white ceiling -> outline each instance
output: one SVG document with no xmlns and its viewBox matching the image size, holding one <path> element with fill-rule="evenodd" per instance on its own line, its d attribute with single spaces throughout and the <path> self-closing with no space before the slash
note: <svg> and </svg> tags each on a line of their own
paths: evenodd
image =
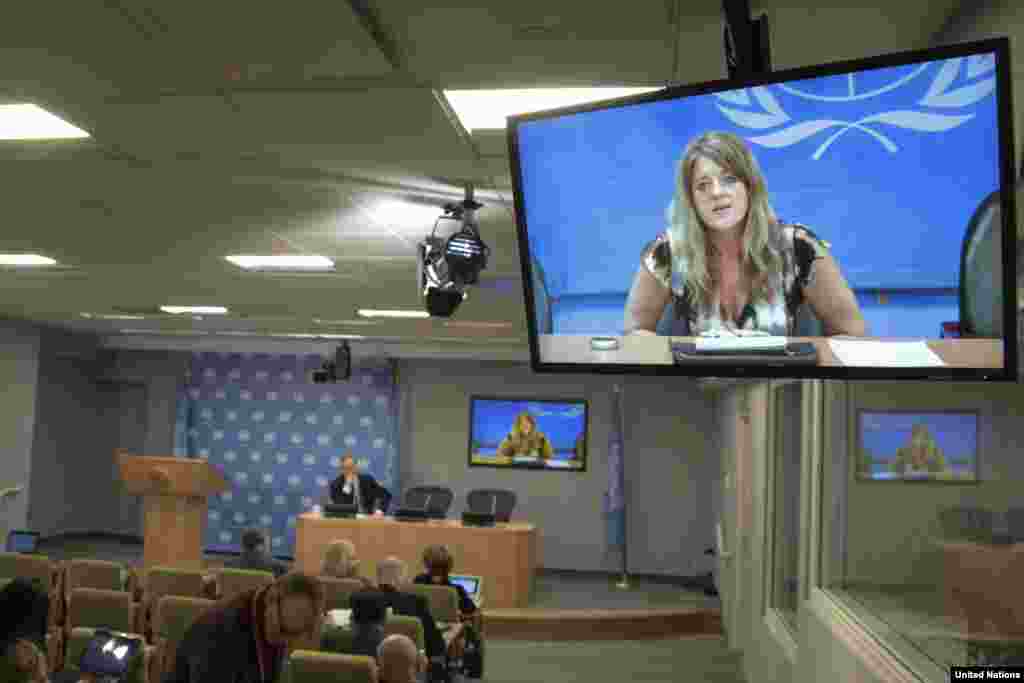
<svg viewBox="0 0 1024 683">
<path fill-rule="evenodd" d="M 475 288 L 458 313 L 457 321 L 509 322 L 510 328 L 462 329 L 437 320 L 351 324 L 357 307 L 420 308 L 415 289 L 415 244 L 430 230 L 443 202 L 461 199 L 463 182 L 473 182 L 484 205 L 481 229 L 494 254 L 485 278 L 518 281 L 519 268 L 504 134 L 476 133 L 469 139 L 452 121 L 436 95 L 440 89 L 575 85 L 658 85 L 719 79 L 724 76 L 719 0 L 614 3 L 529 1 L 431 2 L 182 3 L 151 0 L 54 0 L 7 7 L 0 31 L 0 99 L 35 101 L 94 134 L 85 142 L 0 143 L 4 214 L 0 251 L 29 250 L 56 256 L 68 269 L 47 274 L 0 273 L 0 315 L 111 335 L 111 345 L 160 344 L 159 339 L 119 335 L 120 329 L 173 331 L 166 344 L 180 346 L 190 330 L 250 332 L 255 336 L 316 331 L 365 335 L 401 355 L 455 347 L 477 357 L 527 359 L 525 315 L 521 294 Z M 819 1 L 808 7 L 784 0 L 754 4 L 770 15 L 774 66 L 779 69 L 928 46 L 957 7 L 952 0 L 855 3 Z M 330 256 L 339 262 L 338 274 L 281 278 L 242 273 L 221 258 L 230 253 L 264 253 L 281 248 Z M 78 313 L 152 309 L 163 304 L 221 304 L 241 314 L 223 320 L 155 319 L 123 322 L 85 320 Z M 372 6 L 370 18 L 360 16 L 351 6 Z"/>
</svg>

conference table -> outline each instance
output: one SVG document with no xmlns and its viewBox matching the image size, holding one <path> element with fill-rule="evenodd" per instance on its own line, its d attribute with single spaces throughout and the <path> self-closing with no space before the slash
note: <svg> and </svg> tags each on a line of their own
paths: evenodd
<svg viewBox="0 0 1024 683">
<path fill-rule="evenodd" d="M 466 526 L 459 520 L 400 521 L 390 517 L 360 516 L 356 518 L 327 518 L 315 511 L 298 515 L 296 522 L 295 567 L 303 572 L 319 575 L 325 547 L 332 541 L 346 539 L 354 544 L 365 575 L 372 577 L 376 563 L 390 556 L 403 560 L 411 574 L 423 572 L 422 552 L 428 545 L 443 544 L 452 552 L 455 563 L 454 573 L 483 577 L 482 590 L 487 608 L 523 608 L 530 604 L 537 564 L 537 530 L 534 525 L 523 522 L 498 523 L 492 527 Z"/>
<path fill-rule="evenodd" d="M 539 339 L 540 358 L 544 363 L 650 365 L 674 365 L 670 343 L 695 343 L 697 337 L 673 337 L 649 335 L 634 335 L 610 337 L 618 342 L 618 348 L 611 350 L 595 350 L 590 343 L 595 337 L 588 335 L 541 335 Z M 927 339 L 852 337 L 788 337 L 789 343 L 809 342 L 814 344 L 818 358 L 817 367 L 845 367 L 832 351 L 829 339 L 864 340 L 879 342 L 925 342 L 930 350 L 949 368 L 986 368 L 1001 369 L 1004 364 L 1002 339 Z"/>
</svg>

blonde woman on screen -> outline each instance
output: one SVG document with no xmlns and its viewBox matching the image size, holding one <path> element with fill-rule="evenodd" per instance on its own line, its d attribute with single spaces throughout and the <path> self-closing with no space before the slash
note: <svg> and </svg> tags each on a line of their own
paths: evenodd
<svg viewBox="0 0 1024 683">
<path fill-rule="evenodd" d="M 497 453 L 500 458 L 510 458 L 518 456 L 538 457 L 543 460 L 547 460 L 553 457 L 554 451 L 549 439 L 537 429 L 536 419 L 527 412 L 522 412 L 517 416 L 510 432 L 500 444 Z"/>
<path fill-rule="evenodd" d="M 770 207 L 764 178 L 748 146 L 738 136 L 722 132 L 708 132 L 690 142 L 679 163 L 668 229 L 646 246 L 625 307 L 625 334 L 654 334 L 667 305 L 672 302 L 673 336 L 684 336 L 723 331 L 754 330 L 773 335 L 794 336 L 798 308 L 806 303 L 824 327 L 824 335 L 864 336 L 867 328 L 855 297 L 825 243 L 805 226 L 781 222 Z"/>
</svg>

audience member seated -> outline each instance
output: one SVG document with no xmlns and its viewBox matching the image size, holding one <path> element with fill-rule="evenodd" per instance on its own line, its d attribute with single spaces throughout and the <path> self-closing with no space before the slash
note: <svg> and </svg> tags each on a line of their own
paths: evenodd
<svg viewBox="0 0 1024 683">
<path fill-rule="evenodd" d="M 227 561 L 224 566 L 228 568 L 264 571 L 270 571 L 278 578 L 284 575 L 288 570 L 287 565 L 273 558 L 266 548 L 266 541 L 264 532 L 258 529 L 248 529 L 243 532 L 241 539 L 242 553 L 238 558 Z"/>
<path fill-rule="evenodd" d="M 379 683 L 417 683 L 418 655 L 415 644 L 408 636 L 395 634 L 387 637 L 380 644 L 376 653 L 378 666 Z"/>
<path fill-rule="evenodd" d="M 15 578 L 0 590 L 0 643 L 8 645 L 20 640 L 27 640 L 33 642 L 45 653 L 50 603 L 49 596 L 37 582 L 23 578 Z"/>
<path fill-rule="evenodd" d="M 428 657 L 432 660 L 445 657 L 447 648 L 443 637 L 430 611 L 428 602 L 425 597 L 401 591 L 400 587 L 405 583 L 406 572 L 404 562 L 394 557 L 388 557 L 377 564 L 377 577 L 378 589 L 375 594 L 385 607 L 391 607 L 396 614 L 418 618 L 423 626 L 425 644 Z"/>
<path fill-rule="evenodd" d="M 464 617 L 475 613 L 477 608 L 463 586 L 453 583 L 448 579 L 453 568 L 453 558 L 445 545 L 431 545 L 426 548 L 423 554 L 423 561 L 426 572 L 415 577 L 414 583 L 428 585 L 441 585 L 453 588 L 459 593 L 460 611 Z"/>
<path fill-rule="evenodd" d="M 374 585 L 372 581 L 358 574 L 359 561 L 356 557 L 355 545 L 349 540 L 337 540 L 330 543 L 325 550 L 321 574 L 326 577 L 358 580 L 363 583 L 363 588 L 370 588 Z"/>
<path fill-rule="evenodd" d="M 382 600 L 360 599 L 371 594 L 364 594 L 352 600 L 351 626 L 352 630 L 352 650 L 349 654 L 372 657 L 376 657 L 378 647 L 384 639 L 384 624 L 387 618 L 387 609 Z"/>
<path fill-rule="evenodd" d="M 274 683 L 278 678 L 288 651 L 317 639 L 324 612 L 324 598 L 322 586 L 316 578 L 299 573 L 289 573 L 267 586 L 247 591 L 213 607 L 199 618 L 187 631 L 178 646 L 171 670 L 160 683 L 222 683 L 226 681 L 245 681 L 249 683 Z"/>
</svg>

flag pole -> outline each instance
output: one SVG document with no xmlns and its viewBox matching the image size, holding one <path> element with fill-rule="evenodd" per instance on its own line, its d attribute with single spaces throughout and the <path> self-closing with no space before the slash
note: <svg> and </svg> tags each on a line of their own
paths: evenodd
<svg viewBox="0 0 1024 683">
<path fill-rule="evenodd" d="M 626 446 L 624 418 L 624 392 L 621 384 L 617 383 L 612 386 L 617 398 L 616 405 L 617 413 L 615 417 L 617 421 L 620 440 L 620 467 L 623 503 L 622 520 L 622 557 L 621 580 L 616 584 L 616 588 L 623 590 L 631 589 L 628 573 L 628 527 L 627 520 L 628 502 L 626 498 L 625 456 Z"/>
</svg>

